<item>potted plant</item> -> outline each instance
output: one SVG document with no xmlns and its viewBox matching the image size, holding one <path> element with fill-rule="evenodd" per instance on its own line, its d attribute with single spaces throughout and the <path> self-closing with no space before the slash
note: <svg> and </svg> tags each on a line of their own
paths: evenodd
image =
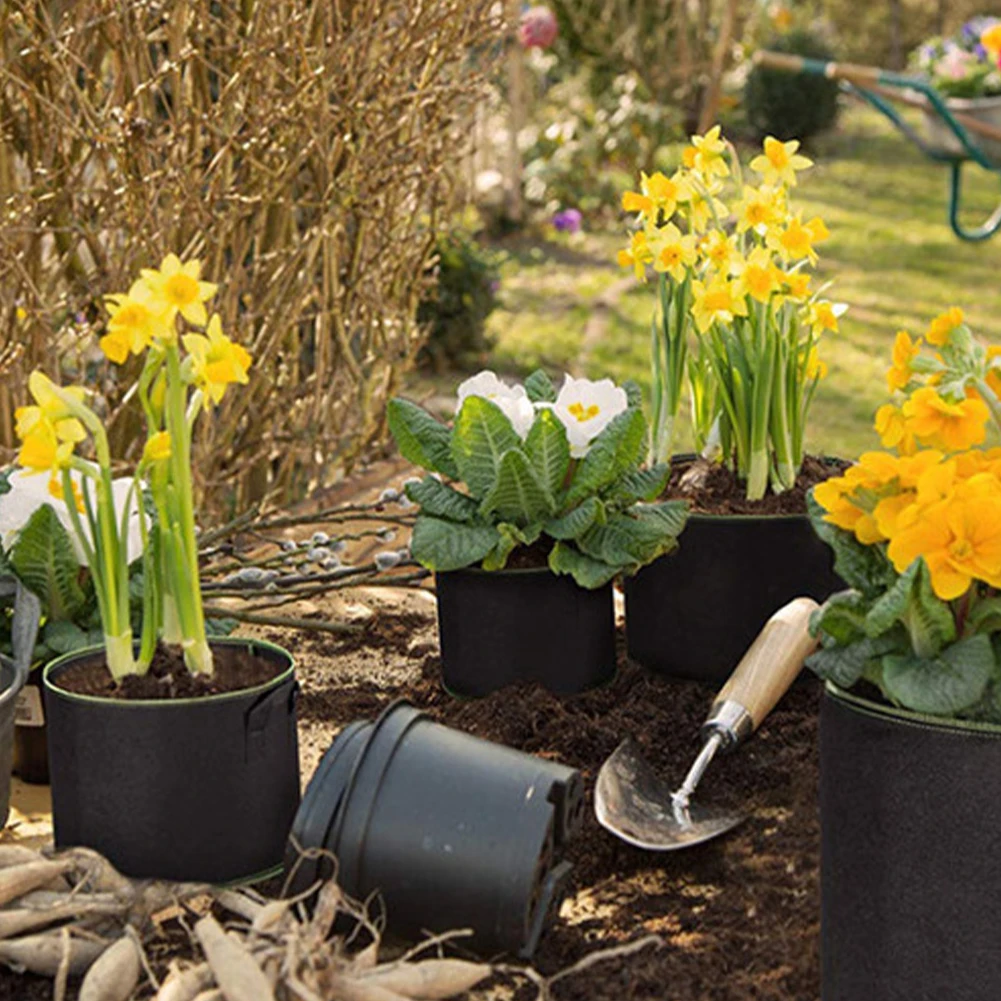
<svg viewBox="0 0 1001 1001">
<path fill-rule="evenodd" d="M 969 19 L 953 37 L 937 37 L 929 39 L 910 54 L 910 69 L 929 81 L 945 98 L 948 109 L 962 112 L 995 127 L 1001 127 L 1001 18 L 981 16 Z M 943 152 L 954 156 L 965 156 L 966 152 L 951 129 L 933 109 L 927 109 L 925 117 L 932 144 Z M 977 143 L 990 158 L 1001 159 L 1001 142 L 977 137 Z"/>
<path fill-rule="evenodd" d="M 576 692 L 612 677 L 615 661 L 612 580 L 633 571 L 673 548 L 686 520 L 686 505 L 680 501 L 656 502 L 668 475 L 665 466 L 641 469 L 648 430 L 637 387 L 567 377 L 559 391 L 541 370 L 519 385 L 509 386 L 491 372 L 482 372 L 458 387 L 459 408 L 450 428 L 410 401 L 395 399 L 389 403 L 388 422 L 403 456 L 429 472 L 423 480 L 407 485 L 407 496 L 420 507 L 411 542 L 413 558 L 436 574 L 444 685 L 457 694 L 482 695 L 516 681 L 537 681 L 560 695 Z"/>
<path fill-rule="evenodd" d="M 84 387 L 59 387 L 39 371 L 31 374 L 29 388 L 34 403 L 16 410 L 20 467 L 48 479 L 46 487 L 64 506 L 89 568 L 104 639 L 100 647 L 59 657 L 43 669 L 56 845 L 82 844 L 99 850 L 127 875 L 216 882 L 246 878 L 279 866 L 298 799 L 294 664 L 287 652 L 257 640 L 209 641 L 202 610 L 191 463 L 192 426 L 220 401 L 231 383 L 246 383 L 251 356 L 222 333 L 220 318 L 205 309 L 216 287 L 200 279 L 200 265 L 168 254 L 158 270 L 146 270 L 127 292 L 107 297 L 109 320 L 100 348 L 117 365 L 138 354 L 143 358 L 136 390 L 147 423 L 144 446 L 124 503 L 116 504 L 107 433 Z M 133 630 L 127 536 L 133 508 L 142 544 L 141 616 L 138 631 Z M 93 460 L 77 454 L 90 443 Z"/>
<path fill-rule="evenodd" d="M 806 512 L 806 490 L 838 469 L 805 453 L 806 423 L 816 388 L 827 369 L 817 350 L 824 331 L 836 331 L 844 307 L 824 299 L 810 284 L 818 244 L 829 234 L 820 218 L 804 219 L 792 204 L 791 189 L 811 162 L 797 152 L 799 143 L 765 139 L 763 153 L 750 161 L 758 183 L 745 183 L 736 153 L 721 137 L 719 126 L 693 139 L 676 174 L 642 175 L 640 191 L 624 193 L 623 208 L 636 216 L 637 226 L 619 260 L 645 282 L 649 269 L 656 275 L 658 293 L 651 334 L 653 462 L 674 465 L 668 495 L 689 498 L 693 510 L 679 551 L 644 568 L 626 583 L 626 612 L 629 653 L 636 661 L 663 673 L 721 684 L 772 612 L 800 594 L 820 600 L 839 587 L 829 553 L 812 532 Z M 690 404 L 690 427 L 700 456 L 673 456 L 683 401 Z M 727 629 L 717 628 L 719 609 L 725 609 Z M 725 202 L 727 180 L 732 178 L 734 198 Z"/>
<path fill-rule="evenodd" d="M 996 833 L 1000 819 L 994 795 L 1001 758 L 1001 449 L 984 447 L 988 424 L 1001 429 L 1001 351 L 977 342 L 957 309 L 934 320 L 923 341 L 898 333 L 889 381 L 904 399 L 880 408 L 875 421 L 885 449 L 865 453 L 844 475 L 813 488 L 815 528 L 835 552 L 839 572 L 851 588 L 830 597 L 811 623 L 822 647 L 806 662 L 827 682 L 821 711 L 820 762 L 823 998 L 827 1001 L 887 1001 L 904 997 L 986 999 L 1001 996 L 1001 955 L 996 947 L 996 901 L 1001 890 Z"/>
<path fill-rule="evenodd" d="M 99 613 L 85 553 L 74 538 L 66 502 L 51 495 L 46 479 L 23 469 L 0 473 L 0 573 L 8 573 L 39 600 L 40 629 L 30 654 L 31 671 L 18 699 L 14 736 L 14 772 L 25 782 L 40 784 L 49 783 L 46 725 L 40 677 L 45 664 L 63 654 L 100 644 L 103 638 Z M 137 624 L 141 608 L 141 540 L 138 527 L 138 513 L 133 499 L 128 515 L 127 557 L 130 567 L 130 595 L 133 624 Z M 0 620 L 0 652 L 12 657 L 14 617 L 12 608 Z M 131 494 L 132 477 L 121 477 L 111 481 L 119 521 L 122 517 L 124 501 Z M 72 473 L 75 489 L 79 491 L 79 474 Z"/>
</svg>

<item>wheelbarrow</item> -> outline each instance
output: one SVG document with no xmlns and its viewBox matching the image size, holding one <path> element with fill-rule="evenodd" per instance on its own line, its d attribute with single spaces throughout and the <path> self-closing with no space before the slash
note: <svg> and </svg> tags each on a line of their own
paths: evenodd
<svg viewBox="0 0 1001 1001">
<path fill-rule="evenodd" d="M 963 169 L 970 162 L 996 174 L 1001 172 L 1001 140 L 1001 127 L 980 120 L 967 112 L 949 107 L 945 99 L 924 79 L 868 66 L 819 60 L 790 54 L 761 50 L 754 54 L 754 63 L 773 70 L 819 75 L 838 80 L 843 91 L 871 105 L 886 116 L 901 133 L 929 158 L 948 165 L 950 169 L 949 222 L 954 233 L 961 239 L 974 242 L 989 239 L 1001 229 L 1001 203 L 981 226 L 969 229 L 960 220 Z M 931 140 L 923 136 L 901 116 L 894 103 L 923 110 L 928 118 L 933 136 Z"/>
</svg>

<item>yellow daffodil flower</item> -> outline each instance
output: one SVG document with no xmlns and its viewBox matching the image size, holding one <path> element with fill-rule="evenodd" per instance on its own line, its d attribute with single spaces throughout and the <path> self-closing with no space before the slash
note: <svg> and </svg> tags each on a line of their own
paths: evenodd
<svg viewBox="0 0 1001 1001">
<path fill-rule="evenodd" d="M 183 337 L 183 344 L 191 363 L 194 382 L 206 393 L 206 408 L 210 402 L 217 405 L 224 396 L 227 387 L 232 383 L 246 384 L 249 380 L 247 372 L 252 362 L 250 354 L 240 345 L 232 341 L 223 334 L 219 315 L 214 314 L 208 324 L 206 334 L 188 334 Z"/>
<path fill-rule="evenodd" d="M 930 344 L 941 347 L 947 344 L 953 331 L 963 324 L 965 316 L 963 310 L 958 307 L 953 307 L 932 320 L 924 337 Z"/>
<path fill-rule="evenodd" d="M 904 404 L 902 410 L 908 428 L 918 440 L 951 452 L 961 451 L 984 441 L 990 412 L 986 404 L 980 398 L 968 398 L 954 404 L 941 397 L 933 387 L 922 387 L 914 392 Z"/>
<path fill-rule="evenodd" d="M 725 159 L 726 143 L 721 137 L 721 128 L 718 124 L 703 135 L 693 135 L 691 139 L 692 147 L 695 152 L 690 157 L 691 163 L 686 165 L 697 171 L 707 179 L 728 177 L 729 169 Z"/>
<path fill-rule="evenodd" d="M 784 295 L 795 301 L 804 301 L 811 293 L 809 288 L 811 277 L 809 273 L 804 271 L 795 271 L 793 272 L 783 272 L 782 280 L 784 289 Z"/>
<path fill-rule="evenodd" d="M 655 219 L 658 213 L 662 213 L 665 218 L 670 218 L 676 210 L 678 203 L 688 200 L 688 192 L 686 183 L 679 171 L 671 179 L 659 171 L 649 176 L 641 172 L 641 192 L 625 191 L 622 197 L 622 206 L 625 211 L 638 213 L 641 217 Z"/>
<path fill-rule="evenodd" d="M 106 296 L 105 300 L 109 315 L 108 333 L 100 339 L 99 344 L 106 356 L 116 364 L 123 364 L 130 354 L 139 355 L 155 341 L 164 342 L 170 339 L 173 329 L 173 320 L 168 310 L 156 303 L 148 286 L 141 280 L 134 283 L 127 293 L 120 293 Z"/>
<path fill-rule="evenodd" d="M 145 269 L 141 271 L 142 280 L 148 289 L 153 307 L 165 311 L 171 318 L 178 312 L 189 322 L 202 328 L 206 324 L 207 314 L 204 303 L 215 295 L 217 288 L 216 284 L 200 281 L 201 263 L 197 260 L 182 262 L 176 254 L 170 253 L 163 259 L 159 270 Z"/>
<path fill-rule="evenodd" d="M 835 333 L 839 330 L 838 320 L 845 310 L 844 304 L 835 304 L 825 300 L 819 300 L 810 304 L 806 312 L 806 321 L 811 328 L 815 336 L 819 336 L 828 331 Z"/>
<path fill-rule="evenodd" d="M 750 161 L 750 168 L 762 176 L 765 183 L 773 185 L 782 184 L 792 188 L 797 182 L 796 173 L 813 166 L 813 161 L 797 153 L 800 145 L 799 141 L 793 140 L 784 143 L 773 137 L 766 137 L 763 146 L 763 153 Z"/>
<path fill-rule="evenodd" d="M 786 262 L 795 262 L 806 258 L 812 264 L 816 263 L 818 256 L 813 246 L 814 243 L 820 242 L 830 235 L 823 221 L 816 217 L 804 224 L 799 214 L 788 220 L 784 228 L 769 233 L 767 242 Z"/>
<path fill-rule="evenodd" d="M 646 265 L 652 262 L 653 255 L 649 245 L 646 231 L 640 230 L 632 234 L 629 247 L 618 252 L 617 260 L 621 267 L 633 267 L 637 280 L 646 281 Z"/>
<path fill-rule="evenodd" d="M 920 354 L 921 349 L 920 342 L 911 338 L 907 332 L 901 330 L 896 334 L 892 355 L 892 366 L 887 372 L 886 377 L 888 389 L 891 393 L 904 388 L 912 379 L 911 361 Z"/>
<path fill-rule="evenodd" d="M 738 285 L 741 295 L 748 294 L 758 302 L 767 303 L 771 297 L 781 286 L 782 272 L 776 267 L 769 251 L 762 247 L 756 247 L 740 267 Z"/>
<path fill-rule="evenodd" d="M 819 358 L 817 346 L 813 345 L 808 353 L 805 369 L 806 380 L 823 379 L 828 373 L 828 366 L 823 360 Z"/>
<path fill-rule="evenodd" d="M 746 316 L 748 311 L 744 298 L 739 295 L 736 283 L 729 280 L 723 275 L 715 275 L 707 285 L 697 280 L 692 283 L 693 297 L 692 315 L 699 331 L 704 333 L 716 322 L 731 323 L 736 316 Z"/>
<path fill-rule="evenodd" d="M 674 224 L 669 223 L 658 229 L 649 239 L 649 246 L 652 256 L 653 267 L 657 272 L 670 274 L 679 283 L 685 279 L 687 269 L 692 267 L 697 259 L 696 238 L 692 235 L 683 235 Z"/>
<path fill-rule="evenodd" d="M 161 431 L 152 435 L 146 442 L 143 452 L 143 461 L 151 463 L 168 459 L 172 453 L 172 444 L 169 432 Z"/>
<path fill-rule="evenodd" d="M 18 462 L 37 471 L 63 466 L 73 451 L 74 446 L 86 437 L 85 429 L 79 420 L 71 414 L 68 404 L 56 393 L 54 384 L 42 372 L 34 371 L 29 377 L 29 390 L 36 404 L 15 409 L 15 432 L 23 442 Z M 81 387 L 66 387 L 62 391 L 73 400 L 83 403 L 86 391 Z"/>
<path fill-rule="evenodd" d="M 742 197 L 737 206 L 737 231 L 741 233 L 750 230 L 764 237 L 770 229 L 781 222 L 785 213 L 785 207 L 782 189 L 763 186 L 757 188 L 745 186 Z"/>
<path fill-rule="evenodd" d="M 699 244 L 699 251 L 703 258 L 717 271 L 724 274 L 730 273 L 732 266 L 740 261 L 740 256 L 735 237 L 727 235 L 723 230 L 714 229 L 705 234 Z"/>
<path fill-rule="evenodd" d="M 995 587 L 1001 586 L 1001 497 L 958 501 L 947 500 L 925 507 L 909 527 L 899 532 L 891 539 L 887 553 L 898 572 L 903 573 L 918 557 L 923 557 L 928 567 L 934 592 L 942 600 L 953 600 L 964 594 L 975 580 L 981 580 Z"/>
<path fill-rule="evenodd" d="M 728 213 L 727 207 L 722 201 L 715 197 L 722 189 L 720 182 L 716 181 L 703 184 L 693 185 L 687 205 L 687 213 L 691 230 L 696 233 L 704 233 L 714 219 L 725 219 Z"/>
</svg>

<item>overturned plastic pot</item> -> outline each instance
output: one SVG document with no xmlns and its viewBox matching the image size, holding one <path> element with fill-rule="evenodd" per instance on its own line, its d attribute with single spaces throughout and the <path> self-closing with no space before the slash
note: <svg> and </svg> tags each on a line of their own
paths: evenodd
<svg viewBox="0 0 1001 1001">
<path fill-rule="evenodd" d="M 276 677 L 256 687 L 206 697 L 166 700 L 120 700 L 73 693 L 59 687 L 60 675 L 82 658 L 103 658 L 103 649 L 78 652 L 51 662 L 44 671 L 45 707 L 48 722 L 55 844 L 58 848 L 80 845 L 98 850 L 127 876 L 217 883 L 250 880 L 274 871 L 282 865 L 287 836 L 299 802 L 299 774 L 296 723 L 297 686 L 292 658 L 282 648 L 257 640 L 231 639 L 213 641 L 211 646 L 234 645 L 275 663 Z"/>
<path fill-rule="evenodd" d="M 459 696 L 482 696 L 515 683 L 539 683 L 557 695 L 572 695 L 612 679 L 615 671 L 615 629 L 612 584 L 590 591 L 578 586 L 572 578 L 541 568 L 486 572 L 476 569 L 437 573 L 436 583 L 443 680 L 446 689 Z"/>
<path fill-rule="evenodd" d="M 322 857 L 300 856 L 300 849 L 324 849 L 337 858 L 337 881 L 346 893 L 362 900 L 377 892 L 383 900 L 389 931 L 404 938 L 465 927 L 475 932 L 468 946 L 484 956 L 505 952 L 530 958 L 549 919 L 559 910 L 571 866 L 558 860 L 566 841 L 579 829 L 585 810 L 583 785 L 578 771 L 438 725 L 410 704 L 396 703 L 374 722 L 358 721 L 345 728 L 323 758 L 307 790 L 293 827 L 286 864 L 294 875 L 291 892 L 301 892 L 332 870 Z"/>
<path fill-rule="evenodd" d="M 0 829 L 5 825 L 9 813 L 11 782 L 14 758 L 15 732 L 23 711 L 23 696 L 28 678 L 42 612 L 39 599 L 12 575 L 0 576 L 0 604 L 11 609 L 10 623 L 12 658 L 0 657 Z"/>
<path fill-rule="evenodd" d="M 625 582 L 628 656 L 648 669 L 672 677 L 692 679 L 719 686 L 728 677 L 771 614 L 799 595 L 822 601 L 845 586 L 834 572 L 832 550 L 816 535 L 806 515 L 732 516 L 691 514 L 676 551 L 650 563 Z"/>
<path fill-rule="evenodd" d="M 27 669 L 23 664 L 19 665 L 6 657 L 0 656 L 0 829 L 5 825 L 9 814 L 15 717 L 18 698 L 27 678 Z"/>
<path fill-rule="evenodd" d="M 998 850 L 1001 802 L 995 793 L 1001 773 L 1001 726 L 948 721 L 899 710 L 843 691 L 829 684 L 822 701 L 820 731 L 820 768 L 822 916 L 821 943 L 823 1001 L 995 1001 L 1001 997 L 1001 951 L 998 947 L 998 901 L 1001 897 L 1001 854 Z"/>
</svg>

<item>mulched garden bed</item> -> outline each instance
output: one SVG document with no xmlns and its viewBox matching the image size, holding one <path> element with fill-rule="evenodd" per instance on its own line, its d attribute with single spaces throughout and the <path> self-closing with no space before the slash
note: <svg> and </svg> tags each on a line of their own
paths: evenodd
<svg viewBox="0 0 1001 1001">
<path fill-rule="evenodd" d="M 551 974 L 598 948 L 623 944 L 654 932 L 665 940 L 664 947 L 605 962 L 554 986 L 557 1001 L 814 1001 L 819 997 L 818 943 L 819 917 L 816 727 L 820 685 L 804 680 L 785 698 L 759 733 L 740 752 L 715 761 L 697 795 L 749 806 L 749 820 L 724 838 L 683 851 L 656 855 L 628 847 L 601 829 L 589 814 L 584 832 L 569 854 L 576 867 L 571 890 L 558 924 L 545 936 L 534 961 L 540 972 Z M 449 725 L 581 768 L 590 787 L 600 764 L 626 734 L 635 734 L 652 764 L 669 780 L 680 780 L 699 747 L 697 733 L 713 693 L 692 683 L 672 683 L 648 674 L 626 661 L 620 633 L 620 670 L 614 683 L 572 699 L 558 699 L 537 688 L 512 689 L 475 702 L 455 700 L 441 690 L 433 603 L 412 598 L 376 615 L 363 635 L 342 637 L 259 629 L 257 633 L 294 651 L 303 688 L 300 704 L 301 755 L 305 782 L 341 727 L 353 719 L 372 718 L 391 701 L 403 696 Z M 51 998 L 51 982 L 1 972 L 0 1000 L 34 1001 Z M 185 932 L 168 925 L 164 941 L 150 943 L 157 965 L 184 948 Z M 528 986 L 516 994 L 516 1001 L 535 998 Z M 498 998 L 497 992 L 476 991 L 472 998 Z"/>
</svg>

